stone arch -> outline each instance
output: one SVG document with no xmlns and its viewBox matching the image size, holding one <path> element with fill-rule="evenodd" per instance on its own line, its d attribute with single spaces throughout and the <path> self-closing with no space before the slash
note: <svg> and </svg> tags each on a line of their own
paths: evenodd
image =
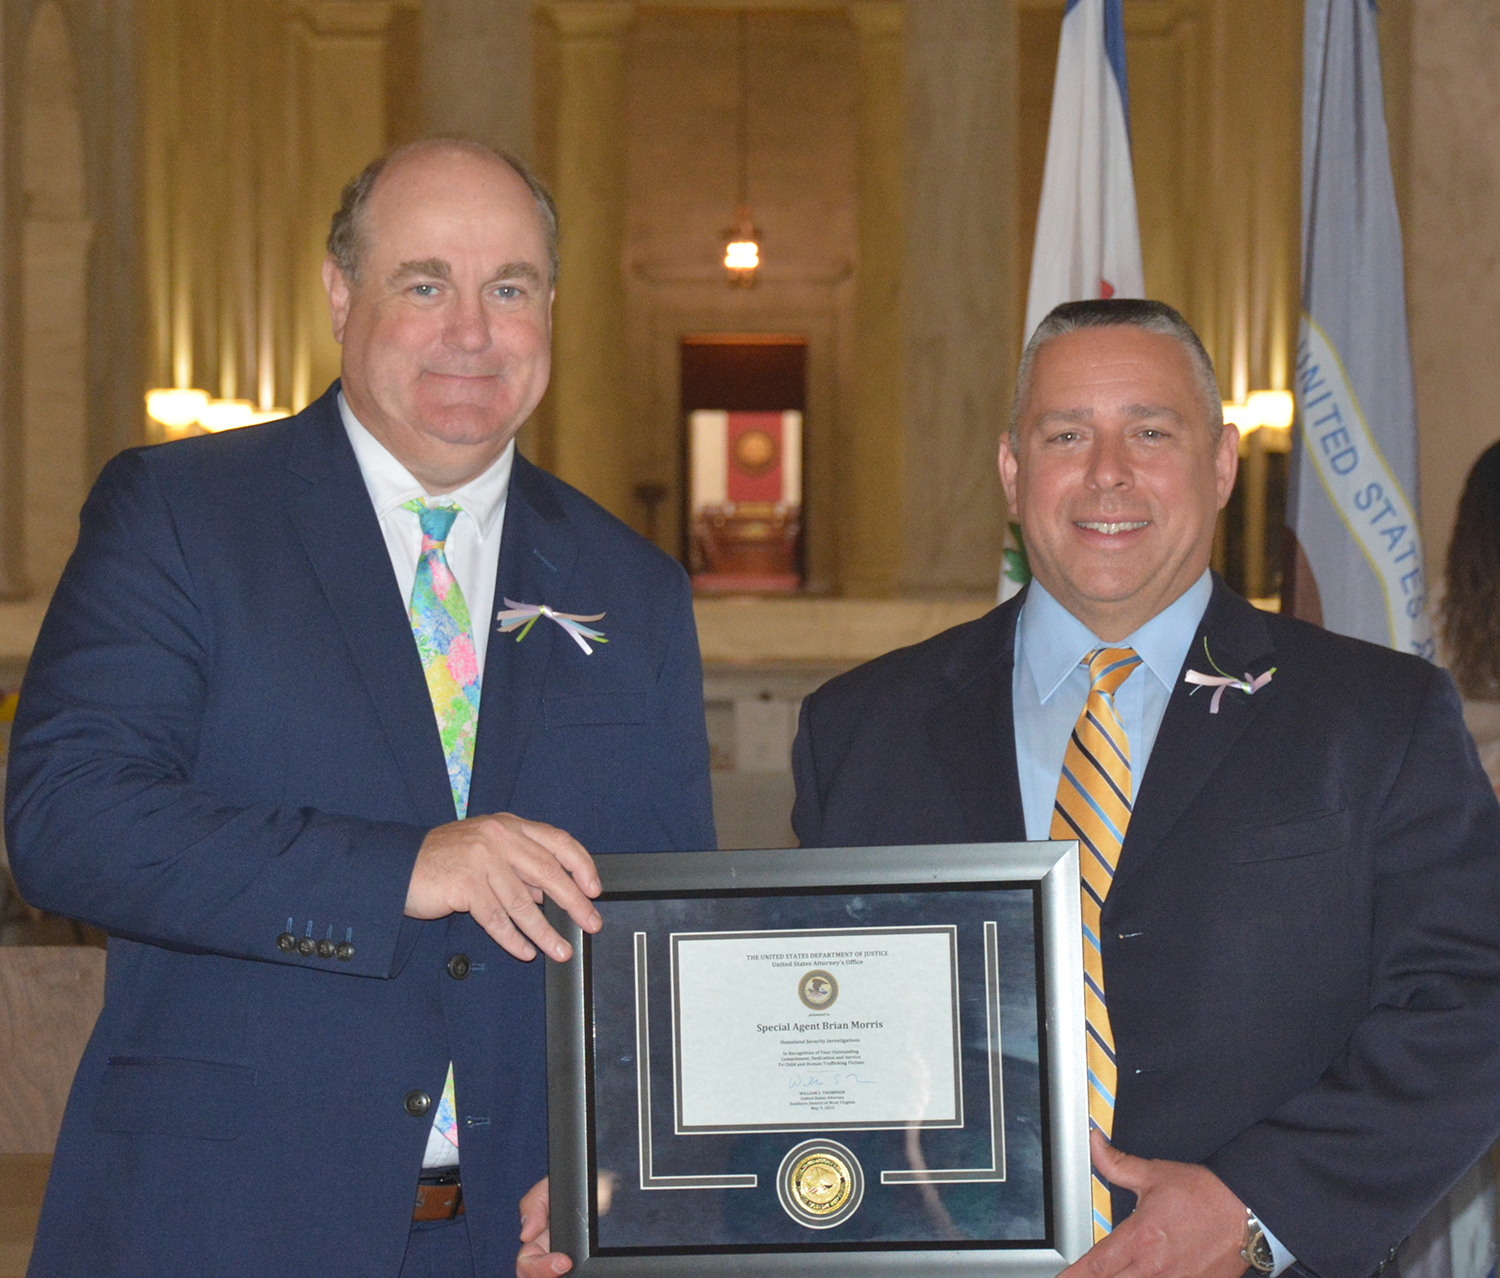
<svg viewBox="0 0 1500 1278">
<path fill-rule="evenodd" d="M 58 0 L 45 0 L 35 8 L 27 37 L 22 88 L 22 183 L 25 211 L 22 232 L 22 512 L 26 577 L 43 592 L 54 586 L 76 538 L 77 518 L 91 474 L 88 452 L 87 321 L 87 277 L 92 226 L 86 211 L 84 139 L 77 66 L 66 20 Z"/>
</svg>

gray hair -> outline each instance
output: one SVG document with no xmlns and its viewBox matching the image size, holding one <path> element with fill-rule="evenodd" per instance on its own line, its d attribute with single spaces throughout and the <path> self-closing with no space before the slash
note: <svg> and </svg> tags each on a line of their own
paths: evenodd
<svg viewBox="0 0 1500 1278">
<path fill-rule="evenodd" d="M 1224 425 L 1222 401 L 1212 361 L 1196 332 L 1174 308 L 1158 300 L 1114 298 L 1066 302 L 1055 307 L 1039 324 L 1027 343 L 1020 361 L 1009 426 L 1010 440 L 1014 447 L 1020 417 L 1031 391 L 1032 371 L 1037 351 L 1050 340 L 1080 330 L 1127 325 L 1173 338 L 1184 348 L 1191 366 L 1196 387 L 1204 403 L 1213 439 L 1218 440 Z"/>
<path fill-rule="evenodd" d="M 441 137 L 420 140 L 395 149 L 373 160 L 343 188 L 340 204 L 332 219 L 326 245 L 339 270 L 350 283 L 358 283 L 361 260 L 366 247 L 365 216 L 367 205 L 379 178 L 388 166 L 404 159 L 435 152 L 457 152 L 500 162 L 515 172 L 527 186 L 534 198 L 548 253 L 549 286 L 555 286 L 559 271 L 558 233 L 558 211 L 554 199 L 543 183 L 516 157 L 486 145 L 461 138 Z"/>
</svg>

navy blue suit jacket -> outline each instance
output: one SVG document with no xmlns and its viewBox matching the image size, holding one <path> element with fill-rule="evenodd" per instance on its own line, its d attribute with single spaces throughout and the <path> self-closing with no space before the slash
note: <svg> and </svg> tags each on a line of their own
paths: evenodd
<svg viewBox="0 0 1500 1278">
<path fill-rule="evenodd" d="M 1102 922 L 1106 989 L 1120 1065 L 1114 1141 L 1133 1155 L 1204 1163 L 1259 1213 L 1304 1266 L 1328 1278 L 1364 1278 L 1500 1132 L 1500 812 L 1462 722 L 1458 699 L 1448 674 L 1421 661 L 1254 609 L 1218 582 L 1186 664 L 1209 672 L 1203 643 L 1226 672 L 1276 673 L 1254 696 L 1227 690 L 1214 716 L 1208 691 L 1173 690 L 1136 801 Z M 794 755 L 798 794 L 793 824 L 805 847 L 1025 839 L 1011 715 L 1013 649 L 1019 597 L 982 618 L 836 678 L 805 702 Z M 1117 1220 L 1133 1202 L 1117 1190 Z"/>
<path fill-rule="evenodd" d="M 465 914 L 424 924 L 402 917 L 410 871 L 426 830 L 455 818 L 445 762 L 416 647 L 378 524 L 331 392 L 294 419 L 120 455 L 107 466 L 83 510 L 81 538 L 51 605 L 27 673 L 13 735 L 6 828 L 16 880 L 29 902 L 100 924 L 110 932 L 105 1008 L 74 1081 L 36 1245 L 33 1275 L 395 1275 L 401 1262 L 430 1115 L 410 1117 L 402 1100 L 413 1089 L 437 1096 L 454 1061 L 467 1218 L 479 1273 L 511 1272 L 522 1192 L 546 1170 L 543 963 L 512 960 Z M 700 664 L 687 580 L 681 568 L 582 495 L 517 456 L 506 509 L 496 595 L 604 618 L 608 641 L 588 657 L 553 624 L 489 639 L 469 811 L 508 811 L 565 828 L 594 853 L 714 846 Z M 349 960 L 280 952 L 278 934 L 353 943 Z M 473 964 L 465 980 L 447 975 L 446 960 L 462 952 Z"/>
</svg>

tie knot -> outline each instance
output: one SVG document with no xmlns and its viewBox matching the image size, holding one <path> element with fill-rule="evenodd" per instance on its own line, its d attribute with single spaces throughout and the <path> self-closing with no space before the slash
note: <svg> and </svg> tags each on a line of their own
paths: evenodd
<svg viewBox="0 0 1500 1278">
<path fill-rule="evenodd" d="M 417 513 L 423 535 L 441 546 L 449 533 L 459 513 L 459 508 L 453 505 L 433 506 L 419 499 L 404 503 L 404 508 Z"/>
<path fill-rule="evenodd" d="M 1130 647 L 1102 647 L 1091 651 L 1083 660 L 1088 667 L 1091 680 L 1091 692 L 1099 692 L 1111 696 L 1141 662 L 1141 657 Z"/>
</svg>

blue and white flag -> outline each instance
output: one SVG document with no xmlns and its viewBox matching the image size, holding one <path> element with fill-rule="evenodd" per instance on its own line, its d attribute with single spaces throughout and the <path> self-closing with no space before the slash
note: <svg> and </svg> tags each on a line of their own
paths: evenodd
<svg viewBox="0 0 1500 1278">
<path fill-rule="evenodd" d="M 1062 22 L 1044 172 L 1033 253 L 1024 336 L 1028 338 L 1048 312 L 1061 302 L 1113 296 L 1142 297 L 1144 285 L 1128 126 L 1128 98 L 1122 0 L 1069 0 Z"/>
<path fill-rule="evenodd" d="M 1390 167 L 1373 0 L 1305 0 L 1302 180 L 1302 317 L 1295 378 L 1300 426 L 1293 452 L 1286 519 L 1294 540 L 1291 568 L 1282 593 L 1286 610 L 1339 632 L 1428 657 L 1432 655 L 1418 510 L 1416 419 L 1404 291 L 1401 235 Z"/>
<path fill-rule="evenodd" d="M 1294 566 L 1283 588 L 1283 608 L 1334 630 L 1428 657 L 1432 655 L 1418 514 L 1416 418 L 1404 289 L 1401 236 L 1389 159 L 1374 0 L 1305 0 L 1302 207 L 1303 309 L 1296 372 L 1299 431 L 1294 443 L 1287 520 L 1294 538 Z M 1403 1278 L 1494 1278 L 1496 1257 L 1494 1176 L 1488 1156 L 1477 1162 L 1397 1252 L 1396 1269 Z"/>
</svg>

